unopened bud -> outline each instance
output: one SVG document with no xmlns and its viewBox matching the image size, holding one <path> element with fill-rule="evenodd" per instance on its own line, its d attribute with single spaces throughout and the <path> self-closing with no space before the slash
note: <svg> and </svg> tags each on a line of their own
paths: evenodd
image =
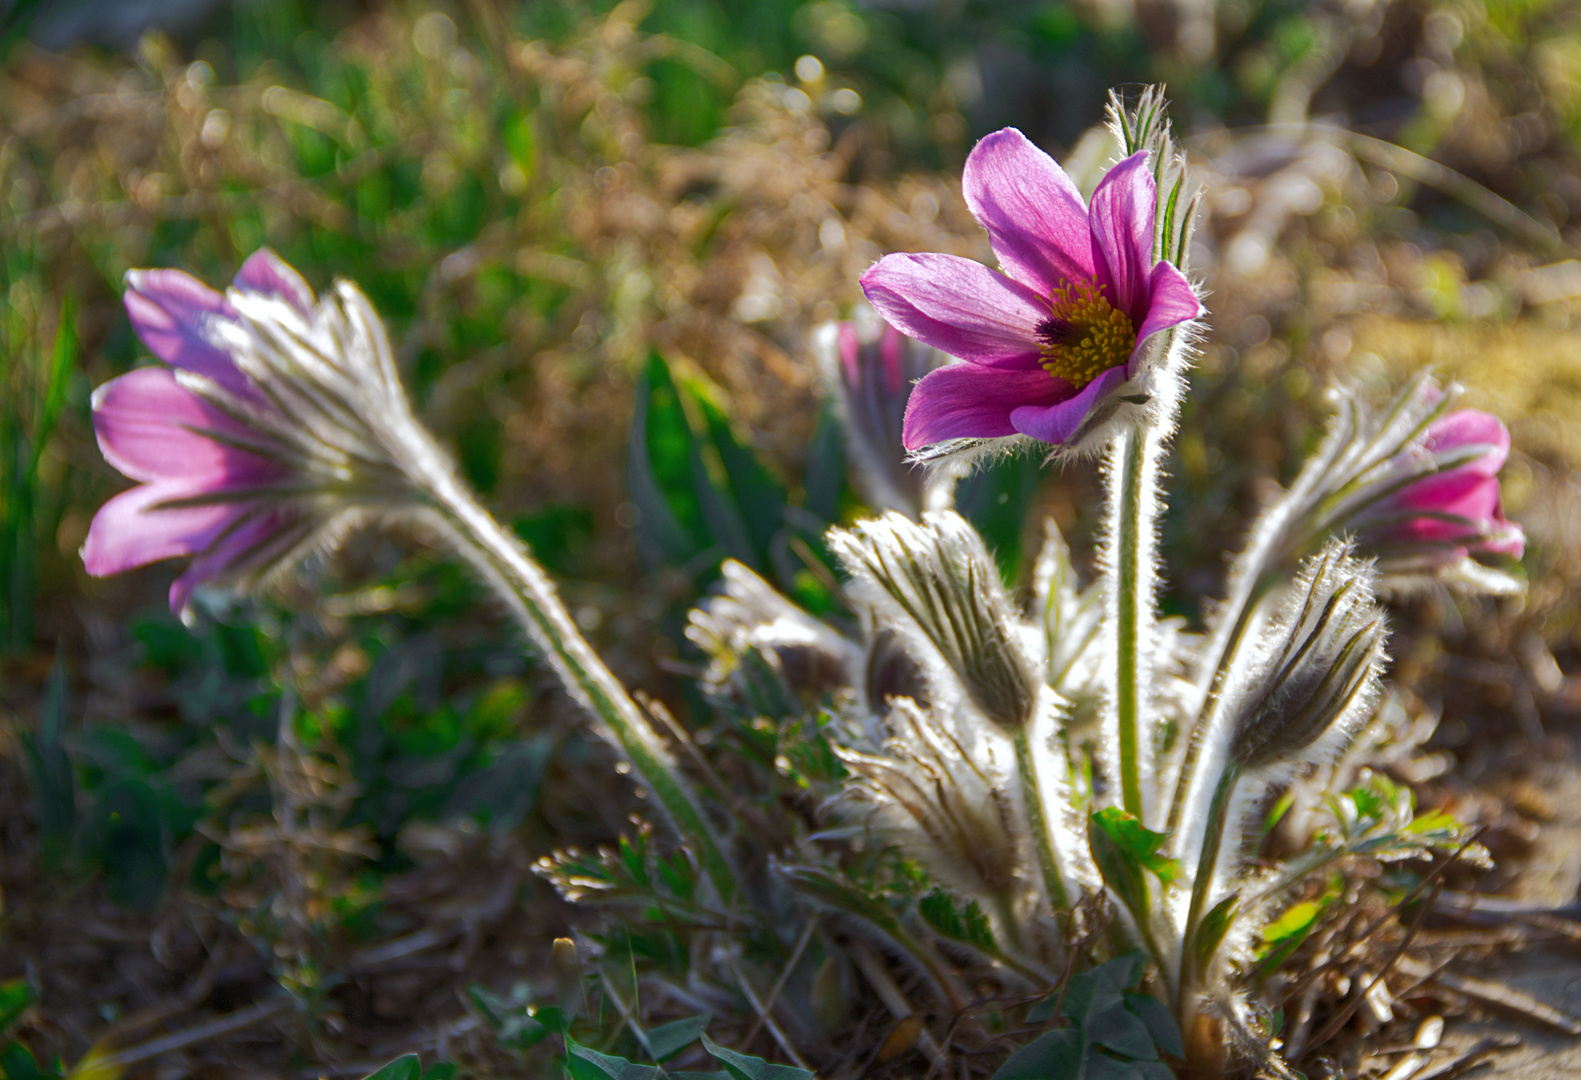
<svg viewBox="0 0 1581 1080">
<path fill-rule="evenodd" d="M 973 705 L 998 726 L 1009 729 L 1025 725 L 1036 703 L 1038 681 L 1018 635 L 1016 616 L 1004 592 L 995 564 L 977 531 L 955 512 L 927 513 L 920 525 L 894 512 L 859 524 L 850 530 L 833 530 L 828 538 L 832 549 L 877 605 L 893 617 L 898 628 L 926 643 L 953 673 Z"/>
<path fill-rule="evenodd" d="M 854 646 L 790 601 L 745 565 L 729 559 L 722 566 L 722 589 L 690 614 L 685 635 L 710 658 L 704 684 L 712 694 L 751 700 L 756 692 L 755 678 L 760 672 L 780 681 L 784 687 L 809 705 L 850 685 L 861 658 Z"/>
<path fill-rule="evenodd" d="M 813 348 L 839 411 L 861 494 L 878 510 L 895 510 L 916 518 L 925 506 L 926 480 L 924 471 L 907 463 L 901 439 L 905 412 L 914 383 L 949 359 L 939 351 L 907 337 L 884 322 L 869 306 L 862 304 L 851 322 L 821 325 L 813 334 Z"/>
<path fill-rule="evenodd" d="M 1022 853 L 1012 798 L 995 771 L 977 762 L 948 731 L 948 723 L 908 698 L 896 698 L 885 720 L 889 735 L 882 755 L 846 750 L 836 751 L 857 781 L 844 789 L 842 804 L 864 811 L 850 816 L 866 819 L 866 807 L 877 810 L 879 820 L 904 850 L 924 864 L 935 878 L 973 897 L 1002 893 L 1019 875 Z"/>
<path fill-rule="evenodd" d="M 1251 770 L 1294 760 L 1329 734 L 1343 732 L 1364 712 L 1364 705 L 1374 697 L 1384 657 L 1382 647 L 1386 630 L 1383 616 L 1373 599 L 1371 566 L 1350 557 L 1346 544 L 1335 540 L 1307 565 L 1282 616 L 1267 630 L 1265 655 L 1234 728 L 1229 750 L 1232 761 Z"/>
<path fill-rule="evenodd" d="M 1504 518 L 1497 475 L 1510 451 L 1509 431 L 1494 415 L 1476 410 L 1449 411 L 1461 388 L 1442 386 L 1426 373 L 1412 382 L 1384 410 L 1371 407 L 1351 388 L 1341 387 L 1332 392 L 1338 407 L 1323 446 L 1296 485 L 1310 506 L 1286 542 L 1288 550 L 1298 550 L 1317 536 L 1352 535 L 1359 550 L 1376 557 L 1382 591 L 1401 592 L 1435 582 L 1475 592 L 1512 593 L 1521 591 L 1521 581 L 1499 566 L 1520 559 L 1525 544 L 1522 528 Z"/>
</svg>

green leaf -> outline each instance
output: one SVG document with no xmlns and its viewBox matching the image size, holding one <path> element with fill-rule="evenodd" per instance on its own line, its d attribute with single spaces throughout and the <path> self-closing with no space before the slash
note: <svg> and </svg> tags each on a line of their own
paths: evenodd
<svg viewBox="0 0 1581 1080">
<path fill-rule="evenodd" d="M 1012 587 L 1018 581 L 1024 555 L 1022 541 L 1028 512 L 1035 499 L 1042 474 L 1040 458 L 1034 454 L 1018 454 L 1003 458 L 976 471 L 961 481 L 957 488 L 956 509 L 976 527 L 993 553 L 1004 581 Z"/>
<path fill-rule="evenodd" d="M 1124 996 L 1125 1008 L 1144 1023 L 1156 1048 L 1176 1058 L 1184 1058 L 1183 1040 L 1176 1019 L 1163 1002 L 1149 994 L 1127 991 Z"/>
<path fill-rule="evenodd" d="M 711 1012 L 663 1024 L 646 1032 L 648 1047 L 657 1061 L 666 1060 L 696 1040 L 706 1028 L 712 1018 Z"/>
<path fill-rule="evenodd" d="M 767 564 L 773 541 L 785 523 L 786 491 L 735 434 L 720 391 L 699 372 L 682 363 L 672 364 L 654 351 L 639 387 L 628 462 L 629 484 L 638 513 L 637 537 L 639 549 L 650 563 L 691 564 L 705 553 L 712 555 L 709 565 L 726 556 L 759 570 Z"/>
<path fill-rule="evenodd" d="M 654 1080 L 662 1074 L 662 1070 L 656 1066 L 638 1064 L 621 1057 L 601 1053 L 579 1045 L 568 1034 L 565 1039 L 567 1055 L 565 1074 L 571 1080 Z"/>
<path fill-rule="evenodd" d="M 1139 923 L 1145 923 L 1150 909 L 1150 900 L 1144 875 L 1139 864 L 1115 839 L 1095 815 L 1089 822 L 1088 839 L 1092 856 L 1104 882 L 1118 897 Z"/>
<path fill-rule="evenodd" d="M 419 1057 L 414 1054 L 406 1054 L 392 1061 L 368 1076 L 365 1080 L 422 1080 L 422 1069 Z"/>
<path fill-rule="evenodd" d="M 1339 898 L 1343 891 L 1337 880 L 1331 880 L 1324 893 L 1317 898 L 1299 902 L 1290 906 L 1276 919 L 1264 927 L 1261 934 L 1264 944 L 1259 951 L 1258 962 L 1264 970 L 1278 966 L 1300 945 L 1317 925 L 1321 917 Z"/>
<path fill-rule="evenodd" d="M 1147 1025 L 1125 1007 L 1123 991 L 1136 980 L 1143 961 L 1140 953 L 1131 953 L 1072 977 L 1066 992 L 1061 1012 L 1094 1044 L 1132 1058 L 1157 1060 L 1157 1051 Z"/>
<path fill-rule="evenodd" d="M 1100 826 L 1131 856 L 1144 868 L 1155 875 L 1163 885 L 1168 885 L 1179 875 L 1179 866 L 1176 861 L 1158 853 L 1168 839 L 1168 834 L 1147 829 L 1134 817 L 1117 808 L 1106 808 L 1095 815 L 1095 819 L 1101 819 Z"/>
<path fill-rule="evenodd" d="M 1045 1033 L 1010 1056 L 993 1076 L 992 1080 L 1062 1080 L 1083 1076 L 1083 1062 L 1087 1049 L 1082 1033 L 1073 1029 L 1066 1028 Z"/>
<path fill-rule="evenodd" d="M 1153 873 L 1165 886 L 1175 879 L 1179 869 L 1176 862 L 1158 853 L 1168 836 L 1147 829 L 1133 816 L 1116 807 L 1110 807 L 1099 811 L 1090 818 L 1088 832 L 1089 846 L 1104 882 L 1112 889 L 1139 922 L 1146 922 L 1151 902 L 1144 871 Z"/>
<path fill-rule="evenodd" d="M 976 901 L 971 901 L 962 909 L 957 909 L 949 894 L 936 888 L 919 901 L 919 913 L 927 924 L 945 938 L 966 944 L 990 954 L 997 953 L 998 949 L 987 916 Z"/>
<path fill-rule="evenodd" d="M 1198 926 L 1192 946 L 1195 960 L 1199 970 L 1205 971 L 1239 913 L 1239 893 L 1233 893 L 1220 901 L 1204 915 Z"/>
<path fill-rule="evenodd" d="M 691 483 L 691 429 L 681 405 L 678 391 L 662 356 L 652 351 L 642 378 L 638 380 L 628 456 L 628 485 L 637 516 L 633 531 L 639 554 L 650 565 L 687 563 L 706 547 L 701 509 Z"/>
<path fill-rule="evenodd" d="M 0 983 L 0 1035 L 4 1035 L 37 998 L 37 992 L 24 976 Z"/>
<path fill-rule="evenodd" d="M 34 792 L 34 802 L 40 829 L 53 842 L 63 844 L 71 837 L 76 825 L 76 784 L 72 766 L 65 747 L 65 733 L 67 721 L 67 678 L 62 659 L 57 659 L 46 682 L 35 734 L 24 739 Z"/>
<path fill-rule="evenodd" d="M 450 1080 L 455 1074 L 455 1066 L 447 1061 L 441 1061 L 430 1066 L 425 1073 L 421 1062 L 414 1053 L 406 1053 L 372 1074 L 368 1074 L 365 1080 Z M 0 1074 L 5 1076 L 5 1080 L 11 1080 L 8 1074 Z"/>
<path fill-rule="evenodd" d="M 18 1042 L 12 1041 L 0 1050 L 0 1075 L 6 1080 L 59 1080 L 61 1074 L 58 1059 L 53 1066 L 40 1067 L 38 1061 L 28 1049 Z"/>
<path fill-rule="evenodd" d="M 827 870 L 816 867 L 785 867 L 782 871 L 793 889 L 824 905 L 852 916 L 893 937 L 906 935 L 894 910 L 853 883 Z"/>
<path fill-rule="evenodd" d="M 502 140 L 511 158 L 527 178 L 531 179 L 535 170 L 535 160 L 536 140 L 532 113 L 518 113 L 507 120 L 502 129 Z"/>
<path fill-rule="evenodd" d="M 553 1008 L 536 1009 L 532 1006 L 530 998 L 531 989 L 524 982 L 515 986 L 508 997 L 496 994 L 479 984 L 468 986 L 468 994 L 481 1017 L 501 1044 L 519 1049 L 527 1049 L 544 1040 L 553 1031 L 563 1030 L 565 1025 L 560 1010 Z"/>
<path fill-rule="evenodd" d="M 94 804 L 84 845 L 105 872 L 108 893 L 115 903 L 136 910 L 151 911 L 161 900 L 174 852 L 174 839 L 163 791 L 141 778 L 128 777 L 111 782 L 101 789 Z"/>
<path fill-rule="evenodd" d="M 836 411 L 830 403 L 825 402 L 807 456 L 807 461 L 803 476 L 804 496 L 803 505 L 805 510 L 827 523 L 838 522 L 840 502 L 845 492 L 845 462 L 844 429 Z"/>
<path fill-rule="evenodd" d="M 1167 1009 L 1152 996 L 1132 991 L 1140 982 L 1147 958 L 1141 951 L 1133 951 L 1071 978 L 1059 1011 L 1071 1025 L 1045 1034 L 1007 1060 L 993 1080 L 1129 1080 L 1157 1076 L 1158 1048 L 1180 1057 L 1182 1050 L 1180 1035 Z M 1053 1013 L 1052 995 L 1027 1012 L 1028 1023 L 1042 1022 Z M 1127 1061 L 1108 1056 L 1099 1050 L 1126 1056 Z"/>
<path fill-rule="evenodd" d="M 1278 918 L 1264 927 L 1262 934 L 1265 944 L 1278 945 L 1289 940 L 1303 936 L 1310 930 L 1323 909 L 1323 904 L 1319 901 L 1304 901 L 1292 905 Z"/>
<path fill-rule="evenodd" d="M 1274 829 L 1293 805 L 1296 792 L 1292 789 L 1287 789 L 1276 801 L 1265 816 L 1261 826 L 1260 837 L 1266 837 Z"/>
<path fill-rule="evenodd" d="M 711 483 L 729 503 L 744 532 L 750 556 L 761 561 L 765 559 L 774 536 L 783 524 L 786 501 L 786 492 L 751 451 L 737 439 L 724 405 L 722 393 L 699 372 L 679 380 L 694 404 L 701 424 L 697 434 L 703 438 L 703 449 Z M 720 476 L 714 472 L 713 458 L 724 472 Z M 723 541 L 723 535 L 716 535 L 716 540 Z"/>
<path fill-rule="evenodd" d="M 587 571 L 587 554 L 594 538 L 595 522 L 591 510 L 584 506 L 558 503 L 540 506 L 533 514 L 515 517 L 511 523 L 512 530 L 526 543 L 537 560 L 554 575 L 565 577 L 584 577 Z"/>
<path fill-rule="evenodd" d="M 1134 1063 L 1124 1062 L 1097 1053 L 1089 1052 L 1082 1062 L 1082 1071 L 1078 1074 L 1079 1080 L 1138 1080 L 1138 1069 L 1139 1065 L 1156 1064 L 1147 1062 Z"/>
<path fill-rule="evenodd" d="M 735 1080 L 816 1080 L 814 1073 L 805 1069 L 769 1063 L 762 1059 L 717 1046 L 704 1034 L 700 1037 L 707 1052 L 724 1065 L 727 1073 Z"/>
</svg>

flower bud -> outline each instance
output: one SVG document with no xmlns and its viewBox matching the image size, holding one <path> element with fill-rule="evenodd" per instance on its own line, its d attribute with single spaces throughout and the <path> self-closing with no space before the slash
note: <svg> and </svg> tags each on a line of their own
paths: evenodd
<svg viewBox="0 0 1581 1080">
<path fill-rule="evenodd" d="M 1383 662 L 1384 616 L 1373 600 L 1371 566 L 1351 557 L 1345 543 L 1332 540 L 1320 555 L 1309 561 L 1282 612 L 1264 634 L 1264 650 L 1256 671 L 1249 682 L 1231 734 L 1229 758 L 1244 769 L 1257 769 L 1306 757 L 1310 748 L 1329 736 L 1347 737 L 1375 698 Z"/>
<path fill-rule="evenodd" d="M 749 701 L 758 698 L 754 691 L 755 664 L 761 662 L 792 693 L 807 704 L 850 686 L 861 661 L 859 649 L 800 608 L 741 563 L 728 559 L 722 566 L 722 589 L 690 613 L 685 636 L 708 656 L 710 663 L 703 682 L 711 693 Z"/>
<path fill-rule="evenodd" d="M 1522 529 L 1504 518 L 1497 475 L 1508 456 L 1510 440 L 1506 427 L 1491 413 L 1459 409 L 1430 423 L 1419 439 L 1406 447 L 1389 462 L 1386 476 L 1377 482 L 1384 492 L 1351 519 L 1359 544 L 1388 560 L 1452 562 L 1477 554 L 1521 557 L 1525 545 Z"/>
<path fill-rule="evenodd" d="M 915 518 L 925 509 L 927 492 L 925 471 L 908 463 L 902 441 L 904 416 L 914 383 L 949 360 L 941 352 L 903 335 L 863 303 L 850 322 L 824 324 L 813 333 L 813 348 L 838 408 L 861 494 L 877 510 L 894 510 Z"/>
<path fill-rule="evenodd" d="M 1001 774 L 989 762 L 977 763 L 934 714 L 907 698 L 896 698 L 885 722 L 888 734 L 883 754 L 868 754 L 846 749 L 837 750 L 844 764 L 859 780 L 840 796 L 843 807 L 870 806 L 906 853 L 920 860 L 937 879 L 973 897 L 1002 892 L 1016 880 L 1024 859 L 1013 799 Z"/>
<path fill-rule="evenodd" d="M 831 548 L 877 608 L 889 615 L 897 628 L 940 659 L 977 710 L 1003 729 L 1017 729 L 1026 723 L 1037 701 L 1038 678 L 1021 640 L 1017 620 L 1000 581 L 998 570 L 976 530 L 954 512 L 926 513 L 920 525 L 894 513 L 828 534 Z"/>
<path fill-rule="evenodd" d="M 1285 501 L 1300 510 L 1284 517 L 1281 549 L 1289 556 L 1321 537 L 1337 533 L 1353 535 L 1358 549 L 1376 557 L 1382 591 L 1402 591 L 1434 582 L 1486 593 L 1514 593 L 1523 588 L 1518 578 L 1481 560 L 1516 560 L 1523 554 L 1524 536 L 1520 526 L 1504 519 L 1497 475 L 1510 451 L 1509 433 L 1494 415 L 1474 410 L 1446 411 L 1461 389 L 1441 387 L 1430 374 L 1418 377 L 1384 409 L 1369 408 L 1349 387 L 1333 391 L 1338 407 L 1324 442 Z"/>
</svg>

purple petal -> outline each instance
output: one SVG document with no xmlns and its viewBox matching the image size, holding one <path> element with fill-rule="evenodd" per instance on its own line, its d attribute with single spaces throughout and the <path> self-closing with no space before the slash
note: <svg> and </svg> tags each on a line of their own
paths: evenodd
<svg viewBox="0 0 1581 1080">
<path fill-rule="evenodd" d="M 992 367 L 1025 369 L 1037 366 L 1039 354 L 1035 328 L 1048 316 L 1048 304 L 1031 289 L 971 260 L 943 254 L 894 254 L 884 257 L 862 277 L 861 284 L 870 304 L 891 324 L 904 333 L 946 353 L 972 363 Z"/>
<path fill-rule="evenodd" d="M 1112 168 L 1095 189 L 1090 207 L 1091 242 L 1098 281 L 1105 286 L 1111 302 L 1138 323 L 1145 319 L 1148 277 L 1153 264 L 1152 257 L 1156 194 L 1156 185 L 1148 166 L 1147 151 L 1139 151 Z"/>
<path fill-rule="evenodd" d="M 260 481 L 276 477 L 284 470 L 258 457 L 227 446 L 198 432 L 204 429 L 247 438 L 249 430 L 180 385 L 172 371 L 149 367 L 122 376 L 98 388 L 93 395 L 93 422 L 99 445 L 107 461 L 122 474 L 139 481 L 185 478 L 196 485 L 219 488 L 236 481 Z"/>
<path fill-rule="evenodd" d="M 955 438 L 991 438 L 1009 436 L 1018 432 L 1011 415 L 1029 405 L 1050 405 L 1069 392 L 1069 385 L 1040 370 L 1014 371 L 961 363 L 944 366 L 929 373 L 917 384 L 908 401 L 903 428 L 903 442 L 908 451 Z"/>
<path fill-rule="evenodd" d="M 1102 373 L 1073 397 L 1052 404 L 1040 405 L 1029 404 L 1014 410 L 1009 417 L 1017 432 L 1050 444 L 1063 444 L 1073 435 L 1092 408 L 1106 395 L 1127 378 L 1126 366 L 1117 366 Z"/>
<path fill-rule="evenodd" d="M 248 258 L 236 276 L 234 286 L 241 290 L 259 293 L 279 298 L 293 305 L 305 317 L 310 316 L 314 306 L 314 294 L 298 272 L 283 261 L 269 248 L 261 248 Z"/>
<path fill-rule="evenodd" d="M 1184 274 L 1170 262 L 1159 262 L 1153 266 L 1148 283 L 1149 303 L 1146 315 L 1138 329 L 1138 347 L 1153 333 L 1178 325 L 1201 315 L 1203 310 L 1200 300 Z"/>
<path fill-rule="evenodd" d="M 183 481 L 166 481 L 138 486 L 109 500 L 94 517 L 81 553 L 88 574 L 99 578 L 162 559 L 203 551 L 242 511 L 233 506 L 220 504 L 175 508 L 158 508 L 161 503 L 202 493 Z"/>
<path fill-rule="evenodd" d="M 1496 416 L 1486 412 L 1470 409 L 1453 412 L 1429 426 L 1424 441 L 1424 448 L 1431 453 L 1442 454 L 1465 446 L 1482 445 L 1488 448 L 1487 452 L 1458 468 L 1471 470 L 1482 476 L 1492 476 L 1497 473 L 1507 459 L 1510 446 L 1510 438 L 1507 428 Z"/>
<path fill-rule="evenodd" d="M 1447 472 L 1431 475 L 1401 490 L 1393 501 L 1396 507 L 1411 511 L 1449 514 L 1476 522 L 1491 522 L 1500 507 L 1499 483 L 1495 477 L 1479 475 L 1468 469 L 1454 469 Z"/>
<path fill-rule="evenodd" d="M 968 158 L 963 175 L 963 194 L 976 220 L 989 234 L 993 249 L 1004 271 L 1046 296 L 1063 283 L 1091 278 L 1095 272 L 1087 210 L 1076 187 L 1062 168 L 1015 128 L 1006 128 L 981 139 Z"/>
<path fill-rule="evenodd" d="M 277 509 L 268 512 L 255 514 L 237 523 L 227 532 L 220 533 L 206 549 L 199 553 L 184 572 L 172 583 L 168 597 L 171 610 L 179 615 L 187 608 L 197 587 L 208 582 L 219 580 L 238 570 L 252 569 L 280 554 L 302 534 L 294 527 L 299 519 L 291 511 Z"/>
<path fill-rule="evenodd" d="M 132 270 L 126 274 L 127 291 L 123 300 L 136 333 L 154 354 L 168 364 L 206 376 L 234 392 L 251 396 L 250 384 L 224 351 L 212 344 L 205 335 L 209 321 L 231 314 L 223 296 L 184 272 L 172 270 Z"/>
</svg>

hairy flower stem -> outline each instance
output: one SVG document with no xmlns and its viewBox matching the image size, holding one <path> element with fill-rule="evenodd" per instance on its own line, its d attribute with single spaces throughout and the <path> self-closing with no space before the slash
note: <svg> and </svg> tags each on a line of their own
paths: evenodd
<svg viewBox="0 0 1581 1080">
<path fill-rule="evenodd" d="M 1195 984 L 1203 974 L 1199 969 L 1195 941 L 1207 903 L 1222 849 L 1231 804 L 1242 770 L 1239 764 L 1232 762 L 1226 765 L 1215 790 L 1210 806 L 1200 853 L 1192 885 L 1192 893 L 1183 935 L 1177 1008 L 1178 1016 L 1191 1007 L 1189 998 Z"/>
<path fill-rule="evenodd" d="M 1185 748 L 1175 780 L 1166 828 L 1173 831 L 1178 825 L 1213 716 L 1245 634 L 1264 600 L 1279 581 L 1290 576 L 1292 538 L 1303 532 L 1302 510 L 1314 485 L 1321 479 L 1322 469 L 1308 468 L 1284 497 L 1266 512 L 1246 551 L 1236 560 L 1229 593 L 1217 615 L 1214 630 L 1200 661 L 1198 685 L 1204 697 L 1189 730 L 1183 732 Z"/>
<path fill-rule="evenodd" d="M 1105 564 L 1112 578 L 1108 592 L 1115 630 L 1115 674 L 1113 708 L 1118 727 L 1118 767 L 1123 810 L 1140 820 L 1146 820 L 1143 787 L 1144 759 L 1152 750 L 1148 733 L 1143 730 L 1143 684 L 1146 680 L 1146 639 L 1151 630 L 1151 583 L 1156 545 L 1151 510 L 1156 504 L 1158 434 L 1154 429 L 1127 428 L 1112 442 L 1108 467 L 1108 533 L 1109 547 Z"/>
<path fill-rule="evenodd" d="M 1175 781 L 1166 828 L 1171 831 L 1178 827 L 1198 761 L 1210 728 L 1210 718 L 1216 709 L 1235 659 L 1240 651 L 1244 634 L 1279 575 L 1267 571 L 1262 558 L 1255 562 L 1261 573 L 1247 574 L 1244 582 L 1239 582 L 1221 612 L 1220 626 L 1211 639 L 1204 656 L 1204 665 L 1212 664 L 1212 675 L 1197 715 L 1185 735 L 1186 745 Z"/>
<path fill-rule="evenodd" d="M 684 778 L 649 719 L 580 633 L 547 574 L 531 557 L 526 547 L 483 508 L 436 449 L 432 451 L 432 467 L 423 467 L 421 479 L 435 525 L 516 616 L 538 651 L 547 659 L 569 694 L 596 718 L 601 734 L 624 754 L 641 783 L 650 790 L 678 833 L 698 846 L 701 864 L 723 903 L 729 904 L 738 893 L 737 877 L 707 821 L 698 797 Z"/>
<path fill-rule="evenodd" d="M 1061 913 L 1069 908 L 1069 899 L 1052 840 L 1044 806 L 1042 792 L 1026 729 L 1022 727 L 1015 730 L 1011 736 L 1015 752 L 1024 805 L 1048 898 L 1053 908 Z"/>
</svg>

